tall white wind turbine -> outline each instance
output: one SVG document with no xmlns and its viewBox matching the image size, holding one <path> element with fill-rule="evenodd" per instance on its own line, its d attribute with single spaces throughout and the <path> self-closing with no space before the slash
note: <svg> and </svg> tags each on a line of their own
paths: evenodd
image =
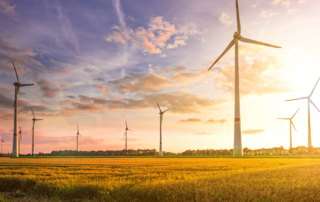
<svg viewBox="0 0 320 202">
<path fill-rule="evenodd" d="M 36 121 L 44 120 L 42 119 L 36 119 L 33 111 L 32 106 L 31 108 L 34 118 L 32 119 L 33 121 L 32 136 L 32 156 L 35 156 L 34 147 L 34 126 Z"/>
<path fill-rule="evenodd" d="M 4 138 L 2 136 L 1 145 L 1 156 L 3 153 L 3 142 L 6 142 L 2 139 Z"/>
<path fill-rule="evenodd" d="M 20 131 L 19 132 L 19 149 L 18 152 L 20 156 L 20 143 L 22 139 L 22 134 L 21 127 L 19 127 Z"/>
<path fill-rule="evenodd" d="M 295 99 L 285 100 L 288 101 L 293 101 L 307 99 L 308 101 L 308 150 L 309 150 L 308 152 L 310 153 L 312 148 L 311 133 L 311 126 L 310 109 L 310 102 L 320 113 L 320 111 L 317 107 L 313 102 L 311 99 L 312 94 L 313 96 L 314 91 L 317 86 L 318 82 L 319 82 L 320 78 L 319 78 L 316 84 L 311 93 L 308 97 L 304 97 Z"/>
<path fill-rule="evenodd" d="M 234 33 L 233 38 L 234 38 L 227 47 L 224 51 L 209 68 L 208 71 L 218 62 L 229 49 L 235 45 L 235 112 L 234 133 L 234 146 L 233 155 L 236 156 L 241 156 L 243 155 L 242 144 L 241 127 L 240 110 L 240 101 L 239 80 L 239 72 L 238 51 L 238 41 L 242 41 L 242 42 L 260 45 L 277 48 L 281 48 L 281 47 L 257 41 L 242 37 L 241 34 L 241 27 L 239 14 L 238 1 L 236 0 L 237 25 L 237 32 Z"/>
<path fill-rule="evenodd" d="M 13 84 L 15 87 L 15 93 L 14 110 L 14 127 L 13 142 L 12 153 L 12 157 L 19 157 L 18 148 L 18 139 L 17 134 L 18 116 L 18 95 L 20 87 L 35 85 L 33 84 L 21 84 L 19 80 L 18 76 L 14 63 L 12 62 L 15 72 L 17 80 L 18 81 Z"/>
<path fill-rule="evenodd" d="M 127 123 L 125 120 L 126 126 L 126 130 L 125 128 L 126 131 L 124 135 L 126 138 L 126 139 L 125 142 L 126 140 L 125 148 L 127 151 L 127 131 L 129 130 L 133 132 L 133 131 L 128 128 Z"/>
<path fill-rule="evenodd" d="M 158 104 L 157 102 L 158 107 L 160 111 L 159 115 L 160 113 L 160 141 L 159 152 L 159 156 L 163 156 L 162 149 L 162 123 L 163 115 L 166 111 L 170 110 L 168 109 L 164 111 L 163 112 Z"/>
<path fill-rule="evenodd" d="M 79 129 L 77 124 L 77 152 L 78 150 L 78 140 L 79 136 L 81 136 L 79 132 Z"/>
<path fill-rule="evenodd" d="M 292 147 L 292 133 L 291 124 L 293 126 L 296 132 L 297 132 L 297 131 L 292 121 L 292 120 L 295 116 L 299 110 L 301 108 L 299 108 L 294 115 L 290 118 L 278 118 L 276 119 L 286 120 L 290 120 L 290 150 Z"/>
</svg>

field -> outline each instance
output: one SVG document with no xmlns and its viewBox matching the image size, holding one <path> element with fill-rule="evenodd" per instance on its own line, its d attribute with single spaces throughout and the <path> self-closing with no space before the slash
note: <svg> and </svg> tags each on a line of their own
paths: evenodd
<svg viewBox="0 0 320 202">
<path fill-rule="evenodd" d="M 18 159 L 0 158 L 0 193 L 8 201 L 130 201 L 320 201 L 320 158 L 314 158 L 34 158 L 22 158 Z"/>
</svg>

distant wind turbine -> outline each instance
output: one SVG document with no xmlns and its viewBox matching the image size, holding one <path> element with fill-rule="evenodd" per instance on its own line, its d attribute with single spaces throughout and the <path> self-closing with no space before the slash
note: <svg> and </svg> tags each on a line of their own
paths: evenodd
<svg viewBox="0 0 320 202">
<path fill-rule="evenodd" d="M 126 140 L 125 148 L 127 151 L 127 131 L 129 130 L 133 132 L 132 130 L 128 129 L 127 123 L 125 120 L 126 126 L 126 130 L 125 128 L 126 131 L 124 135 L 126 138 L 126 139 L 125 142 Z"/>
<path fill-rule="evenodd" d="M 163 115 L 166 111 L 170 110 L 168 109 L 164 111 L 162 111 L 158 103 L 157 104 L 160 111 L 159 115 L 160 113 L 160 145 L 159 152 L 159 156 L 163 156 L 162 147 L 162 123 Z"/>
<path fill-rule="evenodd" d="M 20 128 L 19 135 L 19 152 L 18 152 L 20 156 L 20 143 L 22 139 L 22 133 L 21 135 L 22 131 L 21 133 L 21 127 L 18 128 Z"/>
<path fill-rule="evenodd" d="M 4 138 L 2 136 L 1 145 L 1 154 L 3 154 L 3 142 L 6 142 L 2 139 Z"/>
<path fill-rule="evenodd" d="M 295 99 L 285 100 L 288 101 L 294 101 L 299 100 L 308 99 L 308 149 L 310 154 L 312 146 L 311 135 L 311 126 L 310 109 L 310 102 L 320 113 L 320 111 L 317 107 L 313 102 L 311 99 L 312 94 L 313 96 L 314 91 L 317 86 L 318 82 L 319 82 L 320 78 L 319 78 L 316 84 L 311 93 L 308 97 L 304 97 Z"/>
<path fill-rule="evenodd" d="M 18 95 L 20 87 L 35 85 L 33 84 L 21 84 L 19 80 L 18 76 L 14 63 L 12 62 L 15 72 L 17 80 L 18 81 L 13 84 L 15 87 L 15 93 L 14 110 L 14 127 L 13 142 L 12 153 L 12 157 L 19 157 L 18 148 L 17 128 L 18 122 Z"/>
<path fill-rule="evenodd" d="M 79 134 L 81 136 L 79 132 L 79 129 L 77 124 L 77 152 L 78 150 L 78 142 Z"/>
<path fill-rule="evenodd" d="M 44 120 L 42 119 L 36 119 L 33 111 L 32 106 L 31 108 L 34 118 L 32 119 L 33 121 L 32 136 L 32 156 L 35 156 L 34 147 L 34 126 L 36 121 Z"/>
<path fill-rule="evenodd" d="M 291 124 L 293 126 L 296 132 L 297 132 L 297 131 L 292 121 L 292 120 L 295 116 L 299 110 L 301 108 L 299 108 L 294 115 L 290 118 L 278 118 L 276 119 L 286 120 L 290 120 L 290 150 L 292 147 L 292 133 Z"/>
<path fill-rule="evenodd" d="M 233 155 L 236 156 L 241 156 L 243 155 L 242 144 L 241 127 L 240 112 L 240 101 L 239 80 L 239 71 L 238 50 L 238 41 L 242 41 L 242 42 L 260 45 L 276 48 L 281 48 L 281 47 L 249 39 L 245 38 L 240 35 L 241 33 L 241 27 L 239 14 L 238 1 L 236 0 L 237 25 L 237 32 L 234 33 L 233 38 L 234 38 L 227 47 L 224 51 L 209 68 L 208 71 L 218 62 L 229 49 L 235 45 L 235 112 L 234 133 L 234 146 Z"/>
</svg>

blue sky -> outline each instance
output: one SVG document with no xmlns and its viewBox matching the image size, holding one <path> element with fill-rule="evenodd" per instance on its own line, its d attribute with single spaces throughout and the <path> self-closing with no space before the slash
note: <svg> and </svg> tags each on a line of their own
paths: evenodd
<svg viewBox="0 0 320 202">
<path fill-rule="evenodd" d="M 80 125 L 80 132 L 84 135 L 80 141 L 80 149 L 89 150 L 124 149 L 124 119 L 128 122 L 134 132 L 129 135 L 129 148 L 141 148 L 158 149 L 159 135 L 159 118 L 156 101 L 164 108 L 170 108 L 164 119 L 164 150 L 177 152 L 189 149 L 210 149 L 232 148 L 233 140 L 233 107 L 234 49 L 230 50 L 213 70 L 208 73 L 207 69 L 220 54 L 231 40 L 236 28 L 235 2 L 231 0 L 225 1 L 140 1 L 136 2 L 115 0 L 93 1 L 20 1 L 0 0 L 0 85 L 0 106 L 1 118 L 0 133 L 6 141 L 5 151 L 10 152 L 13 126 L 12 119 L 13 108 L 11 103 L 14 96 L 13 83 L 15 79 L 11 61 L 15 62 L 21 83 L 34 83 L 36 86 L 21 89 L 19 107 L 19 123 L 25 132 L 22 151 L 28 154 L 31 150 L 31 106 L 43 121 L 36 124 L 36 152 L 46 152 L 63 149 L 75 149 L 76 125 Z M 296 123 L 298 133 L 294 134 L 294 146 L 307 145 L 306 126 L 306 106 L 305 102 L 283 103 L 287 99 L 301 97 L 310 93 L 319 77 L 319 45 L 318 29 L 320 3 L 310 0 L 239 0 L 242 35 L 249 38 L 281 46 L 280 50 L 240 43 L 241 109 L 242 113 L 243 147 L 255 148 L 281 146 L 289 147 L 288 125 L 274 119 L 280 116 L 290 116 L 301 106 Z M 314 146 L 320 146 L 319 113 L 312 107 L 312 118 Z M 319 106 L 319 86 L 314 95 L 314 102 Z"/>
</svg>

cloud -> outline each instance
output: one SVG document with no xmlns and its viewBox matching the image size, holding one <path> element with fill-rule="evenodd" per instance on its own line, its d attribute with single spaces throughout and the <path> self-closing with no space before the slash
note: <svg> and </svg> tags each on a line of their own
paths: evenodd
<svg viewBox="0 0 320 202">
<path fill-rule="evenodd" d="M 187 68 L 183 66 L 179 66 L 173 67 L 167 66 L 164 68 L 164 72 L 166 73 L 179 72 L 187 70 Z"/>
<path fill-rule="evenodd" d="M 197 132 L 199 133 L 195 133 L 195 135 L 212 135 L 212 133 L 202 132 Z"/>
<path fill-rule="evenodd" d="M 273 4 L 277 4 L 281 2 L 282 2 L 282 5 L 286 6 L 284 7 L 289 7 L 292 2 L 288 0 L 274 0 L 273 3 Z"/>
<path fill-rule="evenodd" d="M 51 98 L 55 97 L 56 93 L 60 92 L 60 89 L 59 88 L 55 88 L 51 87 L 54 86 L 46 80 L 44 79 L 38 79 L 37 77 L 36 81 L 40 88 L 43 93 L 44 96 L 48 98 Z"/>
<path fill-rule="evenodd" d="M 122 7 L 120 1 L 121 0 L 112 0 L 112 2 L 116 10 L 117 16 L 120 24 L 123 29 L 126 29 L 125 15 L 122 9 Z"/>
<path fill-rule="evenodd" d="M 62 84 L 61 83 L 60 88 L 66 88 L 68 86 L 66 84 Z"/>
<path fill-rule="evenodd" d="M 241 96 L 254 95 L 261 95 L 281 93 L 290 92 L 291 90 L 280 77 L 275 76 L 276 74 L 283 66 L 280 62 L 278 57 L 273 55 L 269 55 L 265 47 L 254 45 L 239 45 L 239 60 L 241 61 L 239 69 L 240 73 L 240 84 Z M 223 92 L 234 93 L 234 65 L 229 65 L 229 62 L 219 62 L 225 66 L 220 68 L 215 69 L 216 73 L 213 77 L 215 90 L 221 91 Z M 231 59 L 225 58 L 224 61 L 230 61 Z M 232 55 L 232 62 L 234 60 L 234 55 Z"/>
<path fill-rule="evenodd" d="M 187 119 L 182 119 L 177 122 L 178 123 L 197 123 L 201 122 L 201 119 L 194 118 L 191 118 Z"/>
<path fill-rule="evenodd" d="M 212 76 L 210 72 L 209 73 L 207 69 L 202 69 L 204 70 L 189 72 L 179 72 L 171 76 L 171 78 L 172 80 L 177 82 L 179 84 L 177 85 L 189 84 L 200 81 L 204 81 L 203 80 L 208 78 L 211 76 Z"/>
<path fill-rule="evenodd" d="M 104 95 L 110 95 L 109 91 L 109 87 L 104 85 L 97 85 L 93 84 L 92 86 L 95 88 L 96 88 L 100 91 L 104 92 Z"/>
<path fill-rule="evenodd" d="M 13 120 L 13 114 L 11 113 L 7 113 L 3 110 L 0 110 L 0 120 Z"/>
<path fill-rule="evenodd" d="M 287 9 L 287 14 L 290 15 L 296 12 L 298 9 L 289 9 L 288 11 Z"/>
<path fill-rule="evenodd" d="M 14 93 L 14 90 L 9 88 L 1 87 L 0 88 L 0 92 L 8 93 L 9 92 L 13 91 Z"/>
<path fill-rule="evenodd" d="M 88 73 L 92 73 L 93 71 L 93 69 L 88 68 L 84 68 L 83 71 Z"/>
<path fill-rule="evenodd" d="M 15 6 L 9 5 L 9 3 L 5 0 L 0 0 L 0 13 L 1 13 L 13 19 L 14 20 L 16 20 L 19 15 L 16 11 L 15 8 Z"/>
<path fill-rule="evenodd" d="M 219 18 L 220 22 L 224 25 L 226 26 L 230 26 L 232 23 L 233 22 L 228 20 L 231 18 L 227 15 L 229 14 L 223 13 L 222 13 Z"/>
<path fill-rule="evenodd" d="M 101 78 L 95 78 L 94 81 L 97 81 L 102 82 L 106 80 L 102 78 Z"/>
<path fill-rule="evenodd" d="M 260 15 L 261 15 L 262 18 L 268 18 L 279 14 L 274 12 L 273 13 L 270 9 L 269 11 L 261 11 Z"/>
<path fill-rule="evenodd" d="M 107 82 L 112 85 L 114 90 L 121 94 L 124 94 L 128 92 L 135 93 L 139 92 L 152 93 L 159 92 L 163 90 L 163 88 L 173 86 L 173 82 L 168 79 L 165 77 L 157 74 L 151 73 L 152 74 L 146 73 L 130 73 L 130 74 L 122 78 L 115 80 Z"/>
<path fill-rule="evenodd" d="M 245 129 L 247 130 L 243 130 L 242 133 L 242 134 L 253 135 L 262 133 L 266 131 L 267 130 L 259 129 Z"/>
<path fill-rule="evenodd" d="M 224 119 L 216 120 L 213 118 L 211 119 L 209 119 L 205 121 L 205 123 L 212 124 L 224 124 L 228 122 L 228 120 Z"/>
<path fill-rule="evenodd" d="M 175 48 L 179 46 L 185 45 L 188 38 L 188 36 L 194 35 L 199 33 L 194 24 L 191 23 L 187 25 L 182 26 L 178 28 L 174 25 L 168 22 L 163 20 L 164 17 L 158 16 L 150 19 L 147 28 L 141 27 L 134 30 L 122 23 L 121 27 L 117 26 L 112 27 L 114 31 L 111 35 L 110 33 L 106 39 L 106 40 L 110 42 L 114 42 L 128 45 L 130 44 L 139 48 L 144 52 L 147 52 L 153 54 L 158 54 L 162 53 L 162 50 Z M 164 56 L 164 54 L 161 55 Z"/>
<path fill-rule="evenodd" d="M 303 4 L 307 3 L 309 1 L 305 0 L 299 0 L 298 3 Z"/>
</svg>

